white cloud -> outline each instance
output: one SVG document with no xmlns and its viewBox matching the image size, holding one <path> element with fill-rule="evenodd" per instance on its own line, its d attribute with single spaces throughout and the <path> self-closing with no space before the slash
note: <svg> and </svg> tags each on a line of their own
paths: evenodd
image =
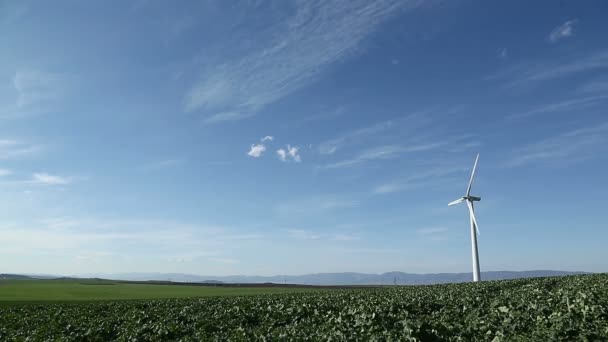
<svg viewBox="0 0 608 342">
<path fill-rule="evenodd" d="M 574 26 L 578 23 L 578 19 L 574 19 L 568 21 L 557 27 L 551 32 L 548 38 L 550 42 L 554 43 L 562 39 L 570 37 L 574 35 Z"/>
<path fill-rule="evenodd" d="M 35 173 L 32 177 L 32 182 L 35 183 L 50 185 L 65 185 L 70 183 L 72 179 L 68 178 L 59 176 L 52 175 L 45 173 Z"/>
<path fill-rule="evenodd" d="M 204 69 L 198 82 L 194 84 L 185 97 L 184 106 L 186 111 L 202 110 L 206 114 L 215 112 L 234 113 L 229 115 L 213 116 L 207 123 L 239 120 L 253 115 L 262 108 L 313 82 L 327 69 L 333 64 L 349 57 L 360 48 L 361 42 L 373 32 L 378 25 L 397 13 L 420 6 L 423 1 L 383 0 L 371 2 L 365 0 L 331 1 L 323 0 L 296 2 L 296 9 L 292 16 L 281 20 L 268 22 L 264 27 L 254 30 L 246 29 L 245 33 L 239 32 L 235 36 L 245 40 L 255 31 L 257 45 L 246 54 L 235 54 L 231 59 L 230 54 L 222 54 L 221 59 L 209 61 L 208 65 L 214 65 Z M 227 41 L 216 47 L 216 51 L 230 51 L 241 42 Z M 266 9 L 254 8 L 244 9 L 250 13 Z"/>
<path fill-rule="evenodd" d="M 281 148 L 276 151 L 278 157 L 280 161 L 286 162 L 290 160 L 292 160 L 296 162 L 301 162 L 301 158 L 299 154 L 298 155 L 299 148 L 294 146 L 287 145 L 285 149 Z"/>
<path fill-rule="evenodd" d="M 280 149 L 276 151 L 276 152 L 280 160 L 285 162 L 287 159 L 287 154 L 286 150 L 282 149 Z"/>
<path fill-rule="evenodd" d="M 0 177 L 10 175 L 12 174 L 12 171 L 7 169 L 0 169 Z"/>
<path fill-rule="evenodd" d="M 267 141 L 273 141 L 274 137 L 273 136 L 269 136 L 267 135 L 260 139 L 261 143 L 256 144 L 252 144 L 248 153 L 249 156 L 256 158 L 260 157 L 266 151 L 266 147 L 263 143 Z"/>
<path fill-rule="evenodd" d="M 301 158 L 299 154 L 298 153 L 299 148 L 297 147 L 293 147 L 287 144 L 288 154 L 295 162 L 300 162 L 301 160 Z"/>
<path fill-rule="evenodd" d="M 266 150 L 266 147 L 262 144 L 252 144 L 250 150 L 247 154 L 252 157 L 257 158 L 261 156 Z"/>
</svg>

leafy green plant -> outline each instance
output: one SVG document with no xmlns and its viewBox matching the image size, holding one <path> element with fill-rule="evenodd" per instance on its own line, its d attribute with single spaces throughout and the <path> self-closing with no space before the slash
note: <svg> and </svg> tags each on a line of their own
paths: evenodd
<svg viewBox="0 0 608 342">
<path fill-rule="evenodd" d="M 608 341 L 608 274 L 577 276 L 426 286 L 394 287 L 232 297 L 99 302 L 75 304 L 18 305 L 0 307 L 0 341 L 252 341 L 280 341 L 284 340 L 317 341 L 546 341 L 558 340 Z"/>
</svg>

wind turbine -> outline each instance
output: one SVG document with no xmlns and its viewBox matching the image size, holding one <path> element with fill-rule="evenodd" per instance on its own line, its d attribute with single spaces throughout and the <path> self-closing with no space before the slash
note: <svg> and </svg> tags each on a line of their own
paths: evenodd
<svg viewBox="0 0 608 342">
<path fill-rule="evenodd" d="M 470 218 L 471 232 L 472 254 L 473 280 L 476 282 L 480 281 L 480 271 L 478 249 L 477 240 L 477 236 L 479 232 L 477 221 L 474 212 L 474 207 L 473 202 L 482 200 L 480 197 L 472 196 L 470 194 L 473 181 L 479 157 L 479 154 L 477 154 L 474 164 L 469 183 L 466 192 L 464 196 L 456 200 L 449 203 L 448 206 L 451 206 L 462 202 L 466 202 L 469 210 Z"/>
</svg>

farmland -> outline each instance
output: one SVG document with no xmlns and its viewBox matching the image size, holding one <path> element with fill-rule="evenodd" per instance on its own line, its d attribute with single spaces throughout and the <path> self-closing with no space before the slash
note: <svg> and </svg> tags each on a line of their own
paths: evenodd
<svg viewBox="0 0 608 342">
<path fill-rule="evenodd" d="M 608 339 L 608 274 L 428 286 L 392 287 L 369 289 L 331 290 L 300 293 L 264 294 L 245 296 L 107 301 L 75 303 L 59 303 L 0 306 L 0 341 L 46 340 L 79 341 L 187 341 L 228 340 L 239 341 L 262 340 L 270 341 L 289 340 L 336 340 L 385 341 L 398 340 L 421 341 L 519 341 L 578 340 L 596 341 Z"/>
<path fill-rule="evenodd" d="M 299 292 L 310 291 L 310 289 L 304 288 L 274 287 L 256 287 L 238 286 L 232 287 L 216 286 L 186 285 L 142 283 L 134 283 L 118 281 L 85 279 L 81 280 L 75 279 L 70 279 L 60 280 L 0 280 L 0 306 L 15 303 L 39 302 L 43 303 L 49 301 L 62 302 L 83 301 L 116 300 L 152 299 L 167 298 L 180 298 L 251 295 Z"/>
</svg>

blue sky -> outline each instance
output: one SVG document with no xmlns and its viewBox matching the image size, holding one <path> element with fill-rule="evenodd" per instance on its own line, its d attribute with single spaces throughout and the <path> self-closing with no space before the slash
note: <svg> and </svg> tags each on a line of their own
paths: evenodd
<svg viewBox="0 0 608 342">
<path fill-rule="evenodd" d="M 447 203 L 463 195 L 476 152 L 481 154 L 473 194 L 483 198 L 476 208 L 481 231 L 480 244 L 481 271 L 544 269 L 608 272 L 607 185 L 608 164 L 608 85 L 607 4 L 602 1 L 324 1 L 135 1 L 0 1 L 0 259 L 0 272 L 71 274 L 133 272 L 179 272 L 212 275 L 247 274 L 267 275 L 349 271 L 364 272 L 467 272 L 471 269 L 468 213 L 464 206 L 447 208 Z"/>
</svg>

